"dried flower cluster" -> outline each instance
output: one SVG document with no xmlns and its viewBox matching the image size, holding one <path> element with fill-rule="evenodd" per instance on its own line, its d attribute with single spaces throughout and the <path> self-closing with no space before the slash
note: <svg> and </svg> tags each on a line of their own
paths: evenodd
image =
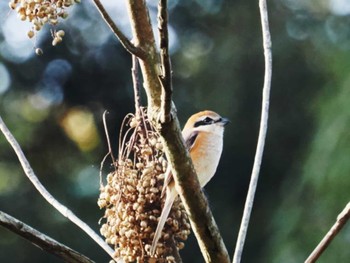
<svg viewBox="0 0 350 263">
<path fill-rule="evenodd" d="M 68 17 L 68 14 L 66 9 L 76 3 L 80 3 L 80 0 L 11 0 L 9 3 L 9 7 L 17 12 L 19 18 L 23 21 L 27 20 L 32 23 L 32 27 L 27 34 L 29 38 L 33 38 L 35 36 L 36 32 L 40 31 L 45 24 L 49 24 L 55 27 L 59 22 L 60 18 L 64 19 Z M 52 44 L 54 46 L 61 42 L 65 32 L 62 30 L 57 31 L 53 29 L 52 34 L 53 39 Z"/>
<path fill-rule="evenodd" d="M 162 145 L 156 133 L 148 122 L 145 111 L 141 110 L 141 117 L 127 116 L 125 124 L 130 127 L 125 133 L 119 152 L 119 157 L 115 165 L 115 171 L 107 175 L 107 185 L 102 186 L 98 204 L 101 208 L 105 208 L 105 215 L 106 221 L 102 226 L 100 230 L 108 243 L 114 246 L 117 257 L 122 257 L 125 262 L 149 262 L 149 252 L 162 207 L 165 198 L 160 198 L 167 165 L 162 149 Z M 190 232 L 190 226 L 187 215 L 179 198 L 175 202 L 163 231 L 162 236 L 156 250 L 156 262 L 175 262 L 173 249 L 182 249 L 184 245 L 183 241 L 187 239 Z"/>
</svg>

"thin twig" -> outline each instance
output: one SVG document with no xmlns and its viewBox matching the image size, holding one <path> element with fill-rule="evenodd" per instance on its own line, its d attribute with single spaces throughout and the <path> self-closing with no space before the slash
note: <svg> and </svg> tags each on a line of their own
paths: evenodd
<svg viewBox="0 0 350 263">
<path fill-rule="evenodd" d="M 321 241 L 318 245 L 306 260 L 305 263 L 313 263 L 317 261 L 317 260 L 321 255 L 327 248 L 331 242 L 344 226 L 346 224 L 350 217 L 350 202 L 349 202 L 340 214 L 339 214 L 335 223 Z"/>
<path fill-rule="evenodd" d="M 102 17 L 107 24 L 123 46 L 128 52 L 140 58 L 144 58 L 144 53 L 142 49 L 135 46 L 122 32 L 114 22 L 105 9 L 102 3 L 98 0 L 93 0 L 94 3 L 96 7 L 100 13 Z"/>
<path fill-rule="evenodd" d="M 135 107 L 135 111 L 136 117 L 140 117 L 141 98 L 140 92 L 141 92 L 139 77 L 139 69 L 138 60 L 136 56 L 132 55 L 132 67 L 131 71 L 133 83 L 134 95 Z"/>
<path fill-rule="evenodd" d="M 70 263 L 93 263 L 93 261 L 84 255 L 64 245 L 40 232 L 26 224 L 11 216 L 1 211 L 0 212 L 0 225 L 15 233 L 34 244 L 40 248 L 60 258 L 65 262 Z"/>
<path fill-rule="evenodd" d="M 114 252 L 112 248 L 99 236 L 84 222 L 77 217 L 74 213 L 65 206 L 58 202 L 46 189 L 41 183 L 35 174 L 24 154 L 20 146 L 3 121 L 0 116 L 0 129 L 14 150 L 19 160 L 26 175 L 35 187 L 46 200 L 64 216 L 74 223 L 79 227 L 87 234 L 109 254 L 114 259 Z"/>
<path fill-rule="evenodd" d="M 261 20 L 263 40 L 263 45 L 265 60 L 265 70 L 263 91 L 262 98 L 262 107 L 258 141 L 250 183 L 242 219 L 238 237 L 234 254 L 233 263 L 240 263 L 249 223 L 258 181 L 264 148 L 268 125 L 268 120 L 270 95 L 272 71 L 272 61 L 271 42 L 271 38 L 269 29 L 268 14 L 266 0 L 259 0 L 259 4 Z"/>
<path fill-rule="evenodd" d="M 161 112 L 160 121 L 165 124 L 171 120 L 171 105 L 172 99 L 171 101 L 172 95 L 172 77 L 171 62 L 169 52 L 169 46 L 168 25 L 168 21 L 167 0 L 159 0 L 158 9 L 158 26 L 160 41 L 160 47 L 161 69 L 161 74 L 159 78 L 162 87 L 161 100 Z"/>
</svg>

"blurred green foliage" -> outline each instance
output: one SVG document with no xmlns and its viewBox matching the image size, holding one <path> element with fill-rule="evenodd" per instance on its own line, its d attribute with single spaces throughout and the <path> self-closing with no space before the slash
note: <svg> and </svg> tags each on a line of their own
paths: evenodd
<svg viewBox="0 0 350 263">
<path fill-rule="evenodd" d="M 350 77 L 350 7 L 346 0 L 326 0 L 322 1 L 302 0 L 277 0 L 268 2 L 272 37 L 274 62 L 269 129 L 260 180 L 242 262 L 301 262 L 306 258 L 334 222 L 337 215 L 349 200 L 350 178 Z M 34 42 L 26 38 L 25 33 L 28 27 L 9 12 L 6 3 L 0 4 L 0 114 L 20 143 L 39 178 L 52 194 L 98 231 L 98 221 L 102 214 L 97 207 L 99 163 L 107 151 L 102 122 L 102 111 L 109 110 L 108 122 L 113 148 L 117 148 L 119 126 L 124 115 L 133 110 L 133 98 L 130 72 L 131 60 L 104 23 L 89 1 L 75 7 L 66 21 L 58 26 L 67 32 L 62 44 L 53 48 L 49 31 L 42 32 Z M 213 109 L 230 118 L 233 123 L 226 129 L 224 153 L 216 176 L 206 188 L 212 209 L 228 248 L 232 252 L 236 239 L 255 151 L 260 114 L 261 92 L 263 81 L 263 59 L 260 24 L 257 1 L 172 0 L 170 14 L 172 43 L 171 47 L 174 76 L 174 98 L 182 124 L 194 112 L 204 109 Z M 25 177 L 13 152 L 4 138 L 0 135 L 0 209 L 99 262 L 107 262 L 108 256 L 76 227 L 65 219 L 43 200 Z M 60 261 L 4 229 L 0 227 L 0 261 L 10 263 Z M 350 258 L 350 227 L 346 226 L 318 262 L 348 262 Z M 129 35 L 125 6 L 112 1 L 106 6 L 119 26 Z M 203 262 L 193 235 L 182 252 L 184 262 Z M 35 57 L 33 49 L 38 45 L 45 51 L 43 56 Z M 149 1 L 152 19 L 155 20 L 155 1 Z"/>
</svg>

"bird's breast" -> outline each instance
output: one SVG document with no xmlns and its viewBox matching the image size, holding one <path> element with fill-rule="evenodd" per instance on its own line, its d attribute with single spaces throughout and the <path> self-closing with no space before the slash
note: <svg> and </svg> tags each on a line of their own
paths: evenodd
<svg viewBox="0 0 350 263">
<path fill-rule="evenodd" d="M 198 135 L 197 141 L 194 146 L 191 150 L 191 157 L 201 186 L 204 187 L 214 175 L 216 171 L 221 155 L 222 151 L 223 143 L 222 137 L 218 136 L 214 138 L 207 138 L 210 136 L 204 136 Z"/>
</svg>

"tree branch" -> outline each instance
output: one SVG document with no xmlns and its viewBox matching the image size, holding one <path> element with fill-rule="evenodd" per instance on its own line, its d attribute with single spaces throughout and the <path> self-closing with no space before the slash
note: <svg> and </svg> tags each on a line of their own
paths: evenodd
<svg viewBox="0 0 350 263">
<path fill-rule="evenodd" d="M 335 223 L 321 241 L 310 255 L 306 260 L 305 263 L 313 263 L 317 261 L 317 260 L 321 255 L 327 248 L 331 242 L 344 226 L 346 224 L 350 217 L 350 202 L 349 202 L 340 214 L 339 214 Z"/>
<path fill-rule="evenodd" d="M 268 124 L 269 105 L 271 84 L 272 70 L 271 38 L 269 28 L 268 16 L 266 0 L 259 0 L 259 4 L 261 20 L 265 61 L 265 72 L 262 99 L 262 107 L 258 141 L 252 173 L 246 201 L 239 233 L 236 245 L 233 261 L 235 263 L 239 263 L 241 259 L 242 254 L 249 223 L 252 209 L 259 176 L 260 168 L 262 160 L 266 136 Z"/>
<path fill-rule="evenodd" d="M 143 58 L 145 54 L 144 55 L 144 51 L 140 48 L 134 45 L 122 32 L 117 26 L 111 18 L 105 9 L 102 3 L 98 0 L 93 0 L 94 3 L 96 7 L 100 13 L 102 17 L 107 24 L 123 46 L 128 52 L 140 58 Z"/>
<path fill-rule="evenodd" d="M 172 81 L 171 62 L 169 54 L 169 48 L 168 25 L 168 21 L 167 0 L 160 0 L 158 6 L 158 25 L 160 40 L 160 49 L 161 69 L 162 73 L 159 77 L 161 84 L 162 88 L 161 105 L 161 112 L 160 119 L 161 123 L 169 122 L 171 119 L 171 115 L 172 91 L 173 93 L 172 85 Z"/>
<path fill-rule="evenodd" d="M 74 250 L 62 244 L 40 232 L 34 229 L 26 224 L 7 214 L 1 211 L 0 212 L 0 225 L 15 233 L 34 244 L 40 248 L 60 258 L 64 261 L 68 263 L 93 263 L 94 261 Z"/>
<path fill-rule="evenodd" d="M 139 60 L 140 67 L 142 72 L 143 80 L 143 84 L 147 95 L 148 103 L 148 112 L 149 116 L 156 115 L 159 110 L 161 103 L 161 85 L 158 77 L 160 72 L 159 65 L 159 55 L 157 51 L 155 41 L 149 16 L 145 1 L 143 0 L 127 0 L 126 2 L 130 19 L 135 45 L 139 47 L 147 54 Z"/>
<path fill-rule="evenodd" d="M 63 215 L 83 230 L 87 234 L 109 254 L 114 259 L 114 252 L 112 248 L 107 245 L 101 237 L 96 234 L 88 225 L 77 217 L 73 212 L 63 205 L 56 200 L 45 188 L 41 183 L 35 174 L 24 154 L 20 146 L 3 121 L 0 116 L 0 129 L 14 150 L 19 160 L 26 175 L 35 187 L 46 200 L 48 202 L 57 210 Z"/>
</svg>

